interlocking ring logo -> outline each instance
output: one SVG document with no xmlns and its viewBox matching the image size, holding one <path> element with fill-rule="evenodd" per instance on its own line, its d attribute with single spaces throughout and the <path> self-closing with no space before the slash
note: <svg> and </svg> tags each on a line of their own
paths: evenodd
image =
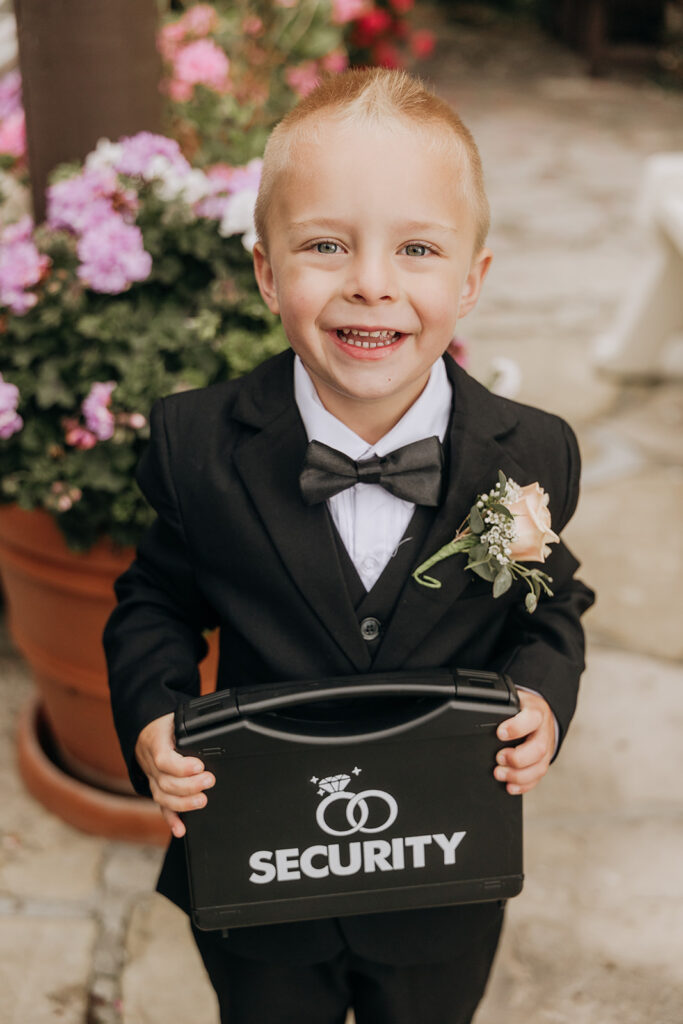
<svg viewBox="0 0 683 1024">
<path fill-rule="evenodd" d="M 321 829 L 331 835 L 339 837 L 347 836 L 359 832 L 369 834 L 384 831 L 395 821 L 398 813 L 397 803 L 393 796 L 383 791 L 376 789 L 369 789 L 356 794 L 346 791 L 331 792 L 318 806 L 316 814 L 317 823 Z M 347 800 L 346 811 L 346 818 L 349 825 L 349 829 L 336 829 L 329 826 L 325 817 L 327 811 L 330 805 L 340 800 Z M 381 824 L 371 827 L 366 825 L 370 816 L 369 799 L 377 799 L 384 802 L 386 806 L 386 818 Z"/>
</svg>

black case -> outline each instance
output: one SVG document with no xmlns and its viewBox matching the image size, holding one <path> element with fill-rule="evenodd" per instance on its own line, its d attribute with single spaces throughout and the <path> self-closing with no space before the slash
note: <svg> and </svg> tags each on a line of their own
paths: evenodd
<svg viewBox="0 0 683 1024">
<path fill-rule="evenodd" d="M 494 735 L 499 722 L 520 710 L 516 691 L 508 676 L 488 672 L 444 669 L 424 672 L 401 672 L 227 689 L 184 703 L 175 713 L 176 745 L 180 753 L 199 757 L 216 778 L 205 808 L 183 815 L 193 917 L 200 929 L 229 929 L 242 926 L 508 898 L 519 893 L 522 886 L 522 802 L 492 777 L 495 757 L 502 744 Z"/>
</svg>

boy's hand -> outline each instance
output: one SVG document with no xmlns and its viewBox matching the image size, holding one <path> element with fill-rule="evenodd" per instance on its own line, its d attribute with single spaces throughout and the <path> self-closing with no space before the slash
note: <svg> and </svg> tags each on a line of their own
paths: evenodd
<svg viewBox="0 0 683 1024">
<path fill-rule="evenodd" d="M 148 778 L 153 799 L 159 805 L 163 816 L 175 837 L 182 837 L 187 830 L 177 812 L 184 812 L 204 807 L 208 800 L 202 791 L 215 785 L 215 777 L 204 770 L 204 765 L 198 758 L 179 754 L 174 746 L 174 714 L 170 713 L 152 721 L 140 731 L 135 748 L 135 757 Z"/>
<path fill-rule="evenodd" d="M 499 725 L 496 735 L 499 739 L 508 741 L 526 737 L 525 741 L 514 747 L 506 747 L 497 754 L 497 766 L 494 771 L 495 778 L 506 783 L 507 792 L 514 795 L 523 794 L 531 790 L 546 773 L 554 752 L 555 744 L 555 726 L 553 714 L 547 702 L 539 694 L 518 690 L 522 711 Z"/>
</svg>

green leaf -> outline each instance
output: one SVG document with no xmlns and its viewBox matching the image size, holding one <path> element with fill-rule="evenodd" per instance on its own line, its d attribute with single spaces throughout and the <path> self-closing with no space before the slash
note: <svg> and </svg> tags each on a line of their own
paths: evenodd
<svg viewBox="0 0 683 1024">
<path fill-rule="evenodd" d="M 504 493 L 507 487 L 507 479 L 504 473 L 499 468 L 498 474 L 498 478 L 502 493 Z"/>
<path fill-rule="evenodd" d="M 533 613 L 537 606 L 537 596 L 531 592 L 526 595 L 525 602 L 525 607 L 529 613 Z"/>
<path fill-rule="evenodd" d="M 472 532 L 478 535 L 484 531 L 484 522 L 479 509 L 475 504 L 470 508 L 469 525 Z"/>
<path fill-rule="evenodd" d="M 488 553 L 488 544 L 480 542 L 474 545 L 469 552 L 469 557 L 472 562 L 478 562 L 485 559 Z"/>
<path fill-rule="evenodd" d="M 514 520 L 514 517 L 507 507 L 500 503 L 494 503 L 489 506 L 495 512 L 502 515 L 510 520 Z"/>
<path fill-rule="evenodd" d="M 493 582 L 496 576 L 496 570 L 487 562 L 476 565 L 468 565 L 467 568 L 473 571 L 482 578 L 489 582 Z"/>
<path fill-rule="evenodd" d="M 512 574 L 507 566 L 503 566 L 497 574 L 493 583 L 493 597 L 498 598 L 508 590 L 512 583 Z"/>
</svg>

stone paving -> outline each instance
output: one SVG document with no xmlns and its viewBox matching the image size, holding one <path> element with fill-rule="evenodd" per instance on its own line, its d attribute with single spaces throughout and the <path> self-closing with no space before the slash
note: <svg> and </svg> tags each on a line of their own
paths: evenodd
<svg viewBox="0 0 683 1024">
<path fill-rule="evenodd" d="M 461 325 L 472 346 L 472 372 L 485 380 L 495 356 L 511 357 L 522 367 L 521 399 L 565 415 L 578 432 L 584 459 L 583 496 L 565 537 L 583 562 L 582 576 L 599 591 L 599 601 L 586 617 L 589 653 L 579 710 L 561 757 L 541 786 L 526 798 L 526 881 L 523 895 L 511 902 L 497 964 L 476 1024 L 680 1024 L 683 1014 L 683 818 L 679 790 L 683 717 L 683 638 L 680 615 L 683 395 L 680 378 L 666 377 L 654 385 L 624 384 L 596 373 L 593 364 L 594 340 L 609 326 L 622 296 L 638 273 L 644 247 L 633 215 L 644 158 L 659 151 L 683 150 L 683 97 L 635 79 L 588 80 L 578 59 L 529 27 L 510 32 L 499 22 L 484 28 L 451 25 L 444 29 L 430 75 L 471 126 L 482 150 L 494 215 L 490 244 L 496 256 L 479 309 Z M 216 1024 L 215 1004 L 182 915 L 152 892 L 160 851 L 85 836 L 62 824 L 24 793 L 13 763 L 13 734 L 18 711 L 32 690 L 27 672 L 4 634 L 0 648 L 0 771 L 4 786 L 0 849 L 0 1018 L 7 1024 Z"/>
</svg>

